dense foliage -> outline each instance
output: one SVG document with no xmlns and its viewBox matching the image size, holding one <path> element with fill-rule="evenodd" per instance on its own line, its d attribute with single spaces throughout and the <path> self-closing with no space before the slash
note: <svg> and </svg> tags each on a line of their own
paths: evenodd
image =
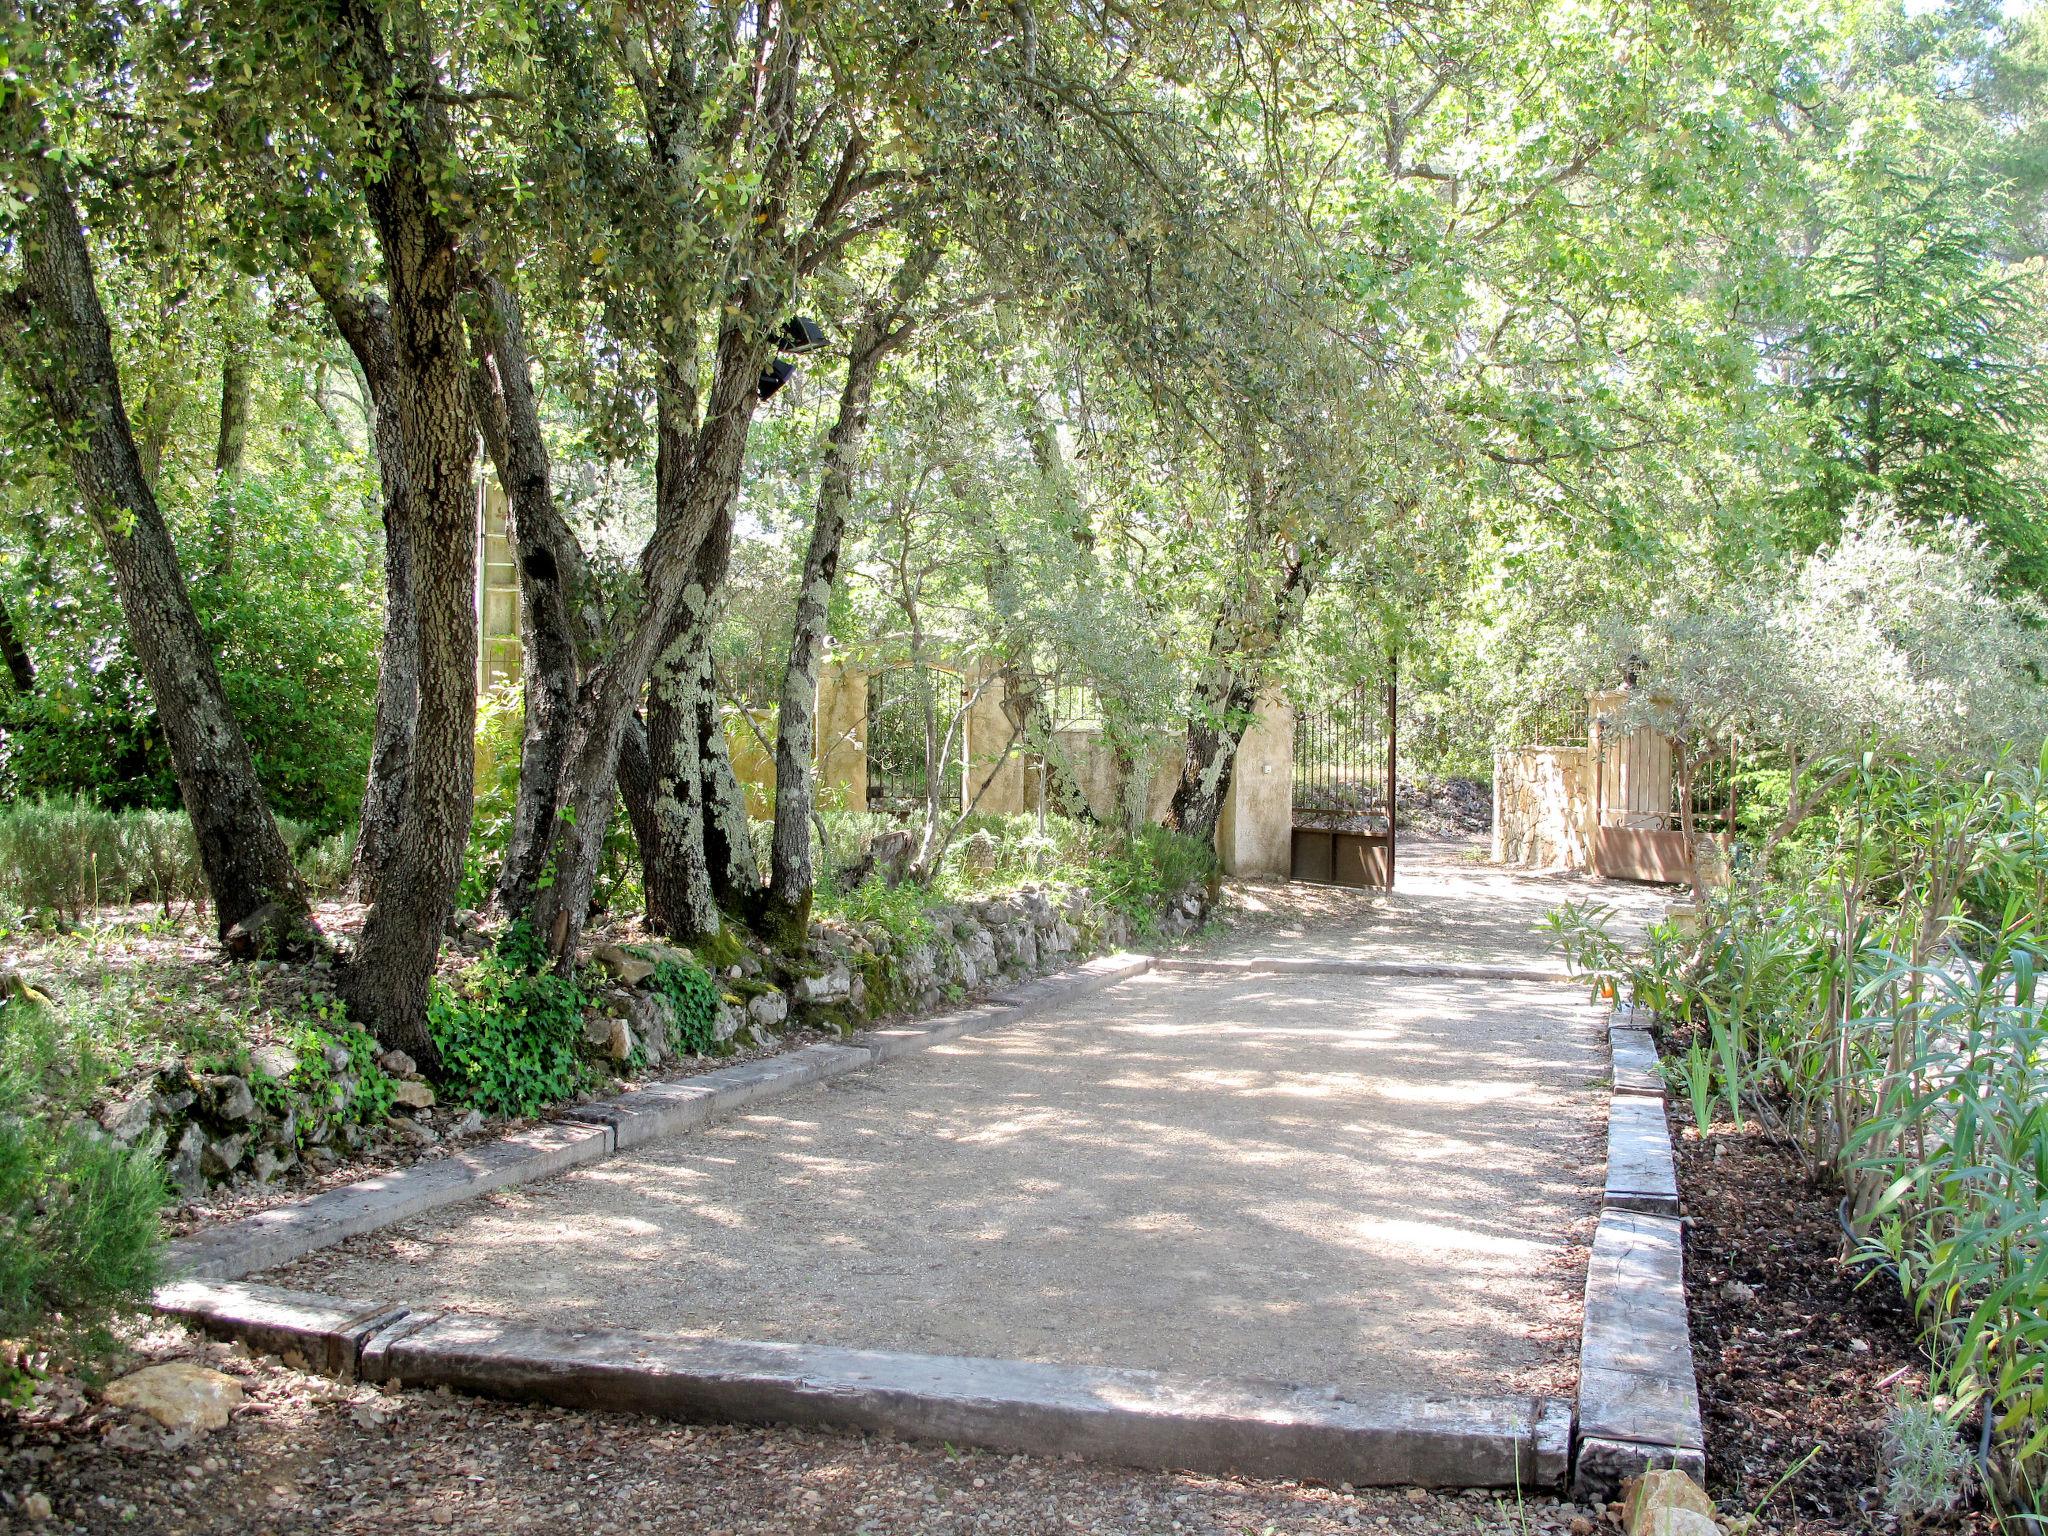
<svg viewBox="0 0 2048 1536">
<path fill-rule="evenodd" d="M 1739 858 L 1733 883 L 1710 899 L 1698 937 L 1669 926 L 1652 933 L 1646 952 L 1626 953 L 1592 911 L 1569 909 L 1555 921 L 1578 967 L 1655 1014 L 1685 1042 L 1672 1068 L 1699 1122 L 1760 1120 L 1838 1188 L 1858 1264 L 1883 1270 L 1916 1306 L 1935 1367 L 1930 1395 L 1951 1429 L 1982 1456 L 1989 1486 L 2009 1510 L 2039 1514 L 2048 1502 L 2048 1103 L 2042 1084 L 2048 1026 L 2048 756 L 1960 774 L 1878 751 L 1859 756 L 1815 818 L 1826 833 L 1773 874 L 1759 858 Z"/>
<path fill-rule="evenodd" d="M 452 982 L 436 981 L 428 1005 L 429 1026 L 450 1097 L 493 1114 L 526 1115 L 568 1097 L 585 1081 L 587 1069 L 580 1055 L 584 1011 L 594 999 L 578 979 L 542 968 L 543 955 L 529 930 L 517 926 Z"/>
</svg>

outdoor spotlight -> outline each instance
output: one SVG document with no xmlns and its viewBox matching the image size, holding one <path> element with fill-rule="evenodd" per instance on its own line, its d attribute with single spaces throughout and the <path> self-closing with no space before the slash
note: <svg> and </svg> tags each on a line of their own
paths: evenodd
<svg viewBox="0 0 2048 1536">
<path fill-rule="evenodd" d="M 770 362 L 761 373 L 757 387 L 759 400 L 765 402 L 774 396 L 798 370 L 794 362 L 778 357 Z"/>
<path fill-rule="evenodd" d="M 820 350 L 827 345 L 827 338 L 823 329 L 818 323 L 806 316 L 796 316 L 787 321 L 777 337 L 777 351 L 788 354 L 803 355 Z"/>
</svg>

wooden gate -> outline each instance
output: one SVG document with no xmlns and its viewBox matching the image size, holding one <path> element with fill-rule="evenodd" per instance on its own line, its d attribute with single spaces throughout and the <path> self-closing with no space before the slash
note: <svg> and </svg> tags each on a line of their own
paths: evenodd
<svg viewBox="0 0 2048 1536">
<path fill-rule="evenodd" d="M 1397 685 L 1391 657 L 1385 682 L 1370 679 L 1297 710 L 1294 729 L 1291 879 L 1357 887 L 1392 888 L 1395 876 L 1395 835 L 1394 828 Z"/>
</svg>

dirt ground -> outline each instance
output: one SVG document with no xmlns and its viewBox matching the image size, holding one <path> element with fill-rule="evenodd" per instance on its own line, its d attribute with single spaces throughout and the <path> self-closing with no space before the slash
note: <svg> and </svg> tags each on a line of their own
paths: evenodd
<svg viewBox="0 0 2048 1536">
<path fill-rule="evenodd" d="M 523 1532 L 575 1532 L 579 1536 L 970 1536 L 1355 1536 L 1585 1536 L 1594 1514 L 1546 1499 L 1365 1491 L 1154 1472 L 783 1428 L 696 1427 L 643 1418 L 494 1404 L 413 1391 L 393 1395 L 311 1376 L 208 1345 L 207 1360 L 242 1379 L 249 1395 L 230 1428 L 190 1444 L 171 1443 L 153 1426 L 100 1407 L 52 1424 L 46 1415 L 0 1423 L 0 1532 L 8 1536 L 412 1536 L 511 1536 Z M 167 1329 L 146 1345 L 148 1355 L 195 1351 L 198 1346 Z M 31 1521 L 23 1509 L 35 1493 L 52 1501 L 51 1518 Z"/>
<path fill-rule="evenodd" d="M 1590 1536 L 1601 1513 L 1545 1500 L 1369 1492 L 1152 1472 L 775 1428 L 692 1427 L 629 1416 L 563 1412 L 334 1383 L 204 1342 L 164 1324 L 140 1323 L 118 1366 L 195 1353 L 241 1377 L 250 1395 L 229 1429 L 191 1443 L 170 1442 L 150 1424 L 103 1405 L 75 1378 L 51 1380 L 27 1414 L 0 1415 L 0 1533 L 210 1533 L 214 1536 L 380 1536 L 412 1530 L 482 1536 L 569 1524 L 578 1531 L 720 1536 L 1069 1532 L 1220 1536 L 1449 1536 L 1454 1533 Z M 1303 887 L 1233 885 L 1206 944 L 1240 953 L 1280 953 L 1279 944 L 1318 944 L 1369 923 L 1457 937 L 1487 893 L 1469 883 L 1473 845 L 1442 843 L 1443 881 L 1412 860 L 1397 896 Z M 1512 913 L 1515 959 L 1550 959 L 1526 927 L 1557 901 L 1616 893 L 1569 878 L 1536 882 Z M 33 1522 L 26 1511 L 36 1495 L 53 1505 L 51 1518 Z M 1624 893 L 1647 910 L 1653 896 Z"/>
</svg>

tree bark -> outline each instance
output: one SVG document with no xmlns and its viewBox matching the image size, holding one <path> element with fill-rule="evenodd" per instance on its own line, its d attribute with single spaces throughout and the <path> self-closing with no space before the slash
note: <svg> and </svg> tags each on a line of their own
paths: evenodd
<svg viewBox="0 0 2048 1536">
<path fill-rule="evenodd" d="M 306 896 L 256 776 L 252 755 L 224 694 L 213 655 L 196 618 L 169 533 L 141 462 L 125 406 L 88 248 L 67 180 L 48 150 L 46 129 L 30 99 L 19 87 L 9 93 L 4 124 L 11 149 L 28 163 L 34 205 L 17 224 L 20 283 L 0 301 L 0 345 L 22 383 L 63 432 L 81 495 L 106 545 L 132 648 L 151 689 L 215 907 L 221 938 L 237 924 L 271 907 L 270 940 L 289 946 L 315 939 Z"/>
<path fill-rule="evenodd" d="M 233 569 L 236 531 L 235 490 L 240 480 L 248 433 L 253 365 L 253 351 L 247 329 L 245 296 L 238 281 L 231 283 L 224 302 L 223 345 L 219 423 L 214 462 L 215 481 L 210 516 L 212 574 L 218 579 L 226 579 Z"/>
<path fill-rule="evenodd" d="M 1168 812 L 1168 824 L 1185 835 L 1213 843 L 1222 806 L 1229 790 L 1236 751 L 1255 712 L 1259 691 L 1265 679 L 1264 665 L 1308 597 L 1312 579 L 1305 550 L 1290 543 L 1283 548 L 1279 577 L 1261 615 L 1225 612 L 1212 628 L 1207 674 L 1198 684 L 1188 720 L 1182 766 Z"/>
<path fill-rule="evenodd" d="M 830 429 L 780 693 L 775 761 L 775 801 L 770 877 L 763 904 L 764 919 L 779 943 L 800 947 L 806 938 L 816 882 L 812 829 L 816 803 L 816 715 L 817 691 L 829 616 L 854 485 L 869 424 L 873 388 L 886 357 L 905 343 L 914 330 L 905 312 L 930 277 L 940 253 L 935 240 L 915 244 L 893 281 L 890 299 L 865 317 L 849 345 L 848 366 L 834 423 Z"/>
<path fill-rule="evenodd" d="M 344 0 L 338 9 L 339 41 L 360 73 L 370 137 L 383 152 L 365 173 L 365 196 L 383 259 L 393 344 L 397 447 L 404 471 L 418 641 L 418 683 L 409 789 L 385 866 L 377 872 L 370 912 L 342 983 L 354 1016 L 390 1043 L 429 1063 L 435 1055 L 424 1017 L 428 986 L 453 904 L 471 821 L 476 680 L 474 431 L 468 385 L 469 351 L 459 306 L 467 274 L 436 188 L 448 138 L 437 99 L 433 44 L 422 8 L 409 2 L 390 11 L 395 51 L 383 34 L 384 13 L 361 0 Z"/>
<path fill-rule="evenodd" d="M 533 392 L 522 314 L 516 295 L 497 277 L 486 275 L 479 280 L 481 295 L 471 332 L 475 355 L 470 388 L 485 447 L 507 497 L 509 531 L 519 572 L 523 652 L 523 727 L 519 790 L 495 900 L 506 912 L 525 910 L 544 868 L 579 683 L 595 638 L 583 606 L 590 586 L 584 553 L 552 496 L 551 465 Z"/>
<path fill-rule="evenodd" d="M 719 889 L 747 885 L 728 868 L 715 873 L 711 857 L 711 825 L 714 809 L 710 753 L 724 757 L 710 641 L 714 596 L 726 578 L 732 538 L 732 514 L 729 504 L 700 547 L 695 573 L 676 606 L 650 681 L 646 711 L 646 743 L 653 772 L 651 840 L 641 844 L 649 920 L 660 931 L 683 940 L 717 933 L 720 927 Z M 721 846 L 732 855 L 731 837 L 722 836 Z M 720 739 L 707 742 L 706 721 Z"/>
<path fill-rule="evenodd" d="M 398 416 L 395 349 L 388 307 L 380 297 L 356 294 L 315 276 L 325 305 L 360 367 L 371 404 L 373 446 L 380 480 L 385 576 L 385 615 L 368 776 L 359 818 L 352 886 L 360 899 L 371 900 L 389 863 L 409 804 L 414 731 L 419 685 L 418 623 L 415 603 L 409 493 Z"/>
<path fill-rule="evenodd" d="M 10 611 L 4 602 L 0 602 L 0 661 L 4 661 L 6 671 L 14 692 L 23 698 L 32 695 L 35 689 L 36 677 L 32 660 L 21 640 Z"/>
</svg>

